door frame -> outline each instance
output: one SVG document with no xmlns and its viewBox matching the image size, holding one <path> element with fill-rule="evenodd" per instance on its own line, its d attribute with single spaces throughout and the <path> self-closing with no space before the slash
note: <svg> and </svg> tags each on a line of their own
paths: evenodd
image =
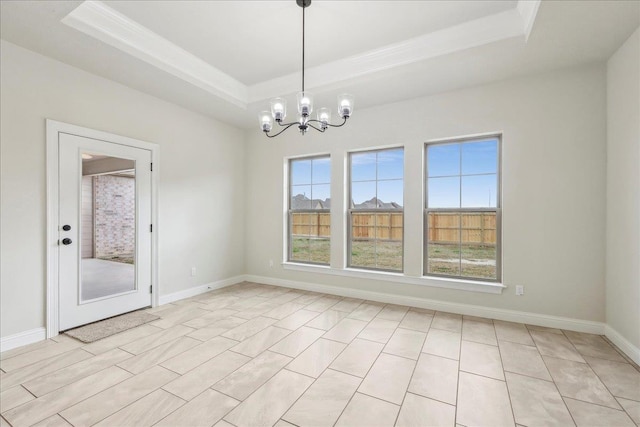
<svg viewBox="0 0 640 427">
<path fill-rule="evenodd" d="M 150 151 L 153 166 L 151 176 L 151 219 L 153 226 L 151 237 L 151 275 L 152 293 L 151 297 L 152 307 L 159 305 L 158 255 L 159 229 L 158 210 L 159 156 L 159 145 L 149 142 L 48 119 L 46 119 L 46 219 L 47 226 L 46 237 L 46 257 L 47 261 L 46 278 L 46 338 L 57 337 L 59 330 L 59 238 L 59 134 L 68 134 L 143 149 Z"/>
</svg>

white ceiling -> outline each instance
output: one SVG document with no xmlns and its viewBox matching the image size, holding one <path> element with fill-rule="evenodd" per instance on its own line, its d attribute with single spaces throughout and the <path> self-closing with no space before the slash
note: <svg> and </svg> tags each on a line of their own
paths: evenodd
<svg viewBox="0 0 640 427">
<path fill-rule="evenodd" d="M 606 60 L 640 24 L 640 1 L 541 1 L 338 1 L 314 0 L 306 12 L 306 36 L 307 88 L 316 94 L 316 104 L 334 105 L 336 94 L 347 91 L 356 95 L 356 109 L 367 107 L 541 71 Z M 293 103 L 295 92 L 300 90 L 301 9 L 292 1 L 116 1 L 94 2 L 65 1 L 5 1 L 0 2 L 1 34 L 3 39 L 182 106 L 242 127 L 257 127 L 256 112 L 265 108 L 271 96 L 286 95 Z"/>
</svg>

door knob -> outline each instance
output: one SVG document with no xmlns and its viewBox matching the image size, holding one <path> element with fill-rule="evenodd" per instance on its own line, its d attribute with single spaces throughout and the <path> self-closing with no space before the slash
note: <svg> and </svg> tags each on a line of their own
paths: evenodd
<svg viewBox="0 0 640 427">
<path fill-rule="evenodd" d="M 72 240 L 69 238 L 65 238 L 62 240 L 62 244 L 64 245 L 68 245 L 72 243 Z"/>
<path fill-rule="evenodd" d="M 71 230 L 71 226 L 69 225 L 65 225 L 61 228 L 65 231 L 69 231 Z"/>
</svg>

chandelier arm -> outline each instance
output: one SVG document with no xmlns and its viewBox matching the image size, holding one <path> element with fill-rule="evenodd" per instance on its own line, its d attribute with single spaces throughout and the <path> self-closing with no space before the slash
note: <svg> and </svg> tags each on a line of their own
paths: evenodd
<svg viewBox="0 0 640 427">
<path fill-rule="evenodd" d="M 302 92 L 304 92 L 305 88 L 305 10 L 306 8 L 303 4 L 302 11 L 303 9 L 302 20 Z"/>
<path fill-rule="evenodd" d="M 281 123 L 281 121 L 275 121 L 282 127 L 288 127 L 296 124 L 300 124 L 300 122 L 298 121 L 296 121 L 288 123 Z"/>
<path fill-rule="evenodd" d="M 286 131 L 287 129 L 296 124 L 300 124 L 298 122 L 294 122 L 287 125 L 279 132 L 273 135 L 269 135 L 268 132 L 264 132 L 267 137 L 272 138 L 276 137 Z M 284 124 L 283 126 L 285 126 Z"/>
<path fill-rule="evenodd" d="M 308 126 L 322 133 L 324 133 L 326 129 L 325 127 L 325 129 L 321 129 L 315 126 L 314 126 L 308 122 L 307 121 L 307 126 Z M 313 120 L 316 121 L 318 120 Z"/>
<path fill-rule="evenodd" d="M 326 125 L 332 127 L 341 127 L 345 125 L 348 118 L 349 117 L 343 117 L 344 121 L 342 123 L 338 124 L 332 124 L 327 122 Z M 322 123 L 322 121 L 315 119 L 309 119 L 307 123 L 311 122 Z"/>
</svg>

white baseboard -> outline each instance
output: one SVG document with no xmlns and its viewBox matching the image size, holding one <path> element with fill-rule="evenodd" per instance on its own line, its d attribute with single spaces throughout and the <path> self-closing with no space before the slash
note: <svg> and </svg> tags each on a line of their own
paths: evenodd
<svg viewBox="0 0 640 427">
<path fill-rule="evenodd" d="M 159 299 L 159 305 L 162 305 L 194 296 L 213 290 L 222 288 L 245 281 L 245 275 L 240 275 L 195 287 L 180 291 L 165 295 L 161 295 Z"/>
<path fill-rule="evenodd" d="M 511 310 L 434 300 L 430 299 L 361 290 L 351 288 L 326 285 L 322 284 L 287 280 L 261 276 L 249 275 L 245 276 L 246 281 L 312 291 L 381 302 L 397 304 L 453 313 L 528 324 L 602 335 L 604 331 L 604 323 L 563 317 Z"/>
<path fill-rule="evenodd" d="M 640 365 L 640 348 L 636 347 L 618 332 L 609 325 L 605 325 L 605 330 L 604 335 L 614 344 L 630 358 L 637 364 Z"/>
<path fill-rule="evenodd" d="M 46 328 L 40 327 L 8 336 L 0 338 L 0 352 L 4 352 L 15 348 L 34 343 L 46 339 Z"/>
</svg>

